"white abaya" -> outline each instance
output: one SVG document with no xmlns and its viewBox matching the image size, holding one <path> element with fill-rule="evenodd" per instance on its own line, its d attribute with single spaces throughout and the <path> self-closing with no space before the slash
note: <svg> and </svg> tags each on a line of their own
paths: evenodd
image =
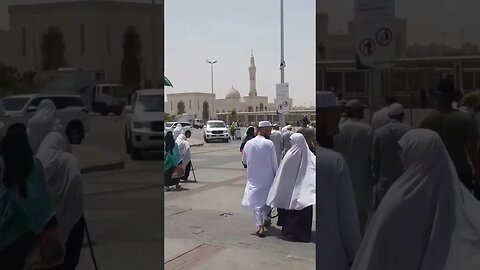
<svg viewBox="0 0 480 270">
<path fill-rule="evenodd" d="M 413 270 L 474 270 L 480 267 L 480 204 L 458 179 L 455 168 L 441 139 L 437 133 L 424 129 L 416 129 L 406 133 L 399 142 L 401 146 L 403 163 L 406 170 L 387 192 L 377 211 L 365 236 L 352 269 L 357 270 L 402 270 L 406 269 Z"/>
<path fill-rule="evenodd" d="M 316 255 L 317 265 L 322 269 L 349 270 L 354 260 L 358 248 L 360 244 L 361 238 L 359 223 L 352 184 L 348 167 L 344 159 L 340 154 L 329 149 L 324 148 L 317 145 L 316 150 L 316 167 L 318 179 L 316 188 L 317 192 L 316 215 L 316 232 L 317 236 L 316 247 Z"/>
<path fill-rule="evenodd" d="M 280 163 L 282 156 L 282 134 L 281 132 L 277 130 L 274 130 L 271 132 L 270 139 L 273 143 L 275 147 L 275 151 L 277 159 L 277 162 Z"/>
<path fill-rule="evenodd" d="M 181 133 L 182 135 L 182 126 L 179 124 L 177 124 L 177 125 L 173 131 L 172 133 L 173 133 L 174 140 L 176 140 Z"/>
<path fill-rule="evenodd" d="M 292 146 L 283 159 L 278 170 L 271 188 L 267 199 L 267 203 L 270 207 L 291 210 L 301 210 L 316 203 L 316 156 L 310 151 L 303 135 L 295 132 L 291 137 Z"/>
<path fill-rule="evenodd" d="M 66 147 L 66 141 L 62 134 L 55 132 L 50 132 L 44 139 L 36 156 L 42 163 L 44 170 L 46 183 L 55 208 L 56 215 L 64 242 L 66 242 L 70 233 L 81 217 L 84 211 L 83 204 L 83 188 L 80 169 L 78 162 L 73 155 L 65 151 Z"/>
<path fill-rule="evenodd" d="M 371 171 L 371 158 L 373 139 L 373 134 L 369 125 L 361 122 L 357 119 L 350 118 L 339 126 L 339 134 L 334 139 L 334 150 L 339 152 L 345 159 L 351 173 L 351 177 L 354 190 L 361 231 L 365 230 L 367 219 L 372 209 L 374 190 L 374 183 Z"/>
<path fill-rule="evenodd" d="M 32 148 L 33 153 L 37 153 L 41 143 L 50 132 L 55 131 L 59 132 L 65 136 L 63 132 L 63 128 L 61 125 L 59 120 L 55 117 L 56 109 L 55 105 L 52 101 L 48 99 L 43 99 L 38 106 L 34 116 L 28 121 L 28 126 L 27 131 L 31 148 Z M 71 153 L 70 145 L 71 144 L 67 143 L 67 151 Z"/>
<path fill-rule="evenodd" d="M 189 164 L 191 160 L 191 156 L 190 145 L 185 135 L 184 134 L 180 134 L 177 139 L 176 142 L 176 143 L 178 147 L 179 153 L 182 159 L 182 164 L 184 168 Z"/>
</svg>

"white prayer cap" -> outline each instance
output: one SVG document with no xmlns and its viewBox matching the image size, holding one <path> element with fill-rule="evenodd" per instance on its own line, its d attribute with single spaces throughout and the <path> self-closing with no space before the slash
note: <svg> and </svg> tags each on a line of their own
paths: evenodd
<svg viewBox="0 0 480 270">
<path fill-rule="evenodd" d="M 399 115 L 404 113 L 403 108 L 403 106 L 399 103 L 392 103 L 388 108 L 388 115 L 394 116 L 395 115 Z"/>
<path fill-rule="evenodd" d="M 316 107 L 319 108 L 332 108 L 337 107 L 337 99 L 333 92 L 327 91 L 318 91 L 316 94 Z"/>
<path fill-rule="evenodd" d="M 260 121 L 258 126 L 259 128 L 266 127 L 272 127 L 272 124 L 268 121 Z"/>
</svg>

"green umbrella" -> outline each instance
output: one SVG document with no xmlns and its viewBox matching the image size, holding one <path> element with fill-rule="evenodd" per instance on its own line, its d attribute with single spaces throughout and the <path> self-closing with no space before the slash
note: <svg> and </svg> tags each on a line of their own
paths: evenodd
<svg viewBox="0 0 480 270">
<path fill-rule="evenodd" d="M 170 81 L 167 77 L 164 76 L 164 86 L 168 86 L 173 87 L 172 83 Z"/>
</svg>

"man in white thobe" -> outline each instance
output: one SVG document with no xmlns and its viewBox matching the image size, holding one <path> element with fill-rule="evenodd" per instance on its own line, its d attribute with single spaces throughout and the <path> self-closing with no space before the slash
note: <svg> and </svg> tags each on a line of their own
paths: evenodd
<svg viewBox="0 0 480 270">
<path fill-rule="evenodd" d="M 338 124 L 340 117 L 340 111 L 336 105 L 335 96 L 330 92 L 317 92 L 317 100 L 316 125 L 317 123 L 316 168 L 317 181 L 316 188 L 317 193 L 316 212 L 316 233 L 317 237 L 316 246 L 316 261 L 317 269 L 349 270 L 353 262 L 361 240 L 360 231 L 352 184 L 348 167 L 343 157 L 338 153 L 331 150 L 334 135 L 338 133 Z"/>
<path fill-rule="evenodd" d="M 389 97 L 385 97 L 385 106 L 381 109 L 373 114 L 371 118 L 371 127 L 373 131 L 389 123 L 390 122 L 390 118 L 388 116 L 388 107 L 392 104 L 398 102 L 393 98 Z"/>
<path fill-rule="evenodd" d="M 364 115 L 363 111 L 364 107 L 359 100 L 350 100 L 346 105 L 346 113 L 347 119 L 344 123 L 339 125 L 339 132 L 334 139 L 334 150 L 340 153 L 345 158 L 351 173 L 358 213 L 361 232 L 363 233 L 365 229 L 368 217 L 373 207 L 374 182 L 371 172 L 371 158 L 373 139 L 373 134 L 369 125 L 365 123 L 360 122 Z"/>
<path fill-rule="evenodd" d="M 400 155 L 401 148 L 398 142 L 407 131 L 412 128 L 408 125 L 403 123 L 404 115 L 403 106 L 397 102 L 388 107 L 388 114 L 390 118 L 390 123 L 376 130 L 374 135 L 372 159 L 373 173 L 376 181 L 375 188 L 375 208 L 377 207 L 388 190 L 395 180 L 401 176 L 404 171 Z"/>
<path fill-rule="evenodd" d="M 279 130 L 279 126 L 275 124 L 274 126 L 273 124 L 273 131 L 271 132 L 270 139 L 273 143 L 275 147 L 275 150 L 277 158 L 278 164 L 280 163 L 282 156 L 282 134 Z"/>
<path fill-rule="evenodd" d="M 270 122 L 266 121 L 261 121 L 258 126 L 258 134 L 255 138 L 248 141 L 245 145 L 244 150 L 244 157 L 247 167 L 247 183 L 242 202 L 242 206 L 254 212 L 255 221 L 258 228 L 256 235 L 261 238 L 265 237 L 265 227 L 270 225 L 270 220 L 268 216 L 270 209 L 266 204 L 267 198 L 278 168 L 278 163 L 273 142 L 267 139 L 271 132 L 272 126 Z"/>
<path fill-rule="evenodd" d="M 293 129 L 291 125 L 287 125 L 289 126 L 286 126 L 286 130 L 282 135 L 282 158 L 284 157 L 287 152 L 291 147 L 291 141 L 290 137 L 294 134 L 292 130 Z"/>
</svg>

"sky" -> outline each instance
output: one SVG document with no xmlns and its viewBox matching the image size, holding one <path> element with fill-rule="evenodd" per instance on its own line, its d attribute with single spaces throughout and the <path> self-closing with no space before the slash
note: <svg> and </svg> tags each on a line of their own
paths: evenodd
<svg viewBox="0 0 480 270">
<path fill-rule="evenodd" d="M 172 82 L 173 88 L 167 87 L 166 92 L 211 92 L 211 78 L 210 65 L 206 64 L 206 60 L 219 60 L 214 66 L 214 90 L 218 98 L 224 98 L 227 90 L 234 86 L 243 97 L 249 94 L 249 69 L 251 49 L 253 49 L 257 73 L 257 95 L 269 96 L 269 102 L 273 102 L 275 95 L 275 85 L 280 82 L 280 0 L 244 0 L 240 1 L 228 0 L 167 0 L 165 4 L 165 74 Z M 284 0 L 285 39 L 285 81 L 290 83 L 290 96 L 293 100 L 294 106 L 314 106 L 315 72 L 315 0 Z"/>
<path fill-rule="evenodd" d="M 462 30 L 464 31 L 464 41 L 480 44 L 480 16 L 477 15 L 480 8 L 480 1 L 476 0 L 396 0 L 396 16 L 402 18 L 407 19 L 407 42 L 409 45 L 415 42 L 422 44 L 427 44 L 431 42 L 442 43 L 445 37 L 446 44 L 453 47 L 459 47 L 461 44 Z M 354 13 L 354 0 L 317 0 L 318 4 L 317 9 L 322 12 L 328 13 L 331 21 L 329 29 L 332 33 L 347 32 L 347 21 L 353 19 Z"/>
</svg>

